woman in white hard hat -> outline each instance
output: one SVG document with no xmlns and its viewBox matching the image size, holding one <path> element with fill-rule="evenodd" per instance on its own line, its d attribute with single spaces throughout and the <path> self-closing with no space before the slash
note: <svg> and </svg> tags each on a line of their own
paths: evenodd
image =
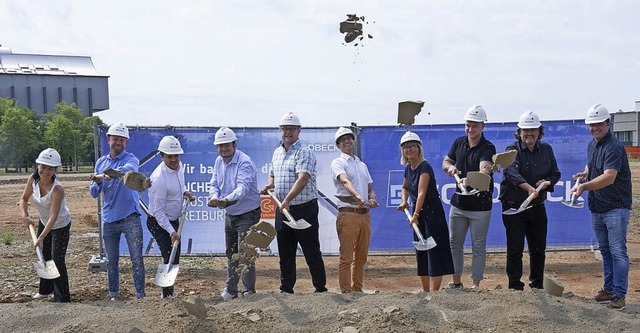
<svg viewBox="0 0 640 333">
<path fill-rule="evenodd" d="M 22 195 L 19 204 L 23 224 L 27 227 L 33 223 L 28 208 L 30 198 L 39 213 L 39 219 L 36 246 L 42 249 L 44 260 L 53 260 L 60 274 L 59 278 L 51 279 L 40 279 L 39 290 L 32 298 L 37 299 L 42 299 L 53 293 L 55 302 L 71 302 L 65 258 L 70 235 L 71 221 L 69 211 L 66 205 L 64 188 L 56 177 L 57 167 L 61 165 L 61 157 L 55 149 L 49 148 L 41 152 L 36 160 L 36 170 L 29 178 Z"/>
<path fill-rule="evenodd" d="M 424 292 L 440 290 L 443 275 L 453 274 L 454 269 L 450 246 L 449 233 L 445 215 L 438 191 L 433 169 L 431 165 L 425 160 L 421 140 L 417 134 L 407 131 L 402 137 L 400 142 L 401 156 L 401 164 L 406 165 L 402 190 L 402 201 L 397 209 L 401 211 L 409 207 L 409 198 L 414 209 L 410 224 L 417 224 L 425 239 L 432 236 L 438 246 L 426 251 L 416 251 L 418 276 L 420 277 Z"/>
<path fill-rule="evenodd" d="M 553 192 L 554 186 L 559 180 L 561 176 L 552 147 L 547 143 L 540 141 L 544 133 L 544 129 L 538 117 L 535 113 L 528 111 L 520 116 L 515 135 L 516 141 L 506 147 L 505 151 L 516 150 L 517 154 L 515 161 L 508 168 L 504 169 L 504 178 L 501 183 L 499 199 L 502 203 L 502 211 L 519 207 L 530 194 L 535 195 L 529 205 L 529 209 L 513 215 L 502 215 L 503 222 L 506 232 L 507 250 L 506 271 L 508 278 L 508 289 L 523 290 L 525 285 L 521 280 L 523 269 L 523 254 L 526 237 L 530 261 L 529 287 L 533 289 L 543 289 L 547 228 L 548 219 L 544 202 L 547 197 L 547 192 Z M 550 185 L 537 192 L 536 188 L 546 181 L 550 181 Z"/>
</svg>

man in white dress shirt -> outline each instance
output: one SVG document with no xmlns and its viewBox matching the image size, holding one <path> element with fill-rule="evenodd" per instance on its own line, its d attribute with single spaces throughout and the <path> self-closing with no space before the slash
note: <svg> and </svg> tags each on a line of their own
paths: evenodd
<svg viewBox="0 0 640 333">
<path fill-rule="evenodd" d="M 163 259 L 164 264 L 168 264 L 173 242 L 181 238 L 177 232 L 182 211 L 182 203 L 185 198 L 194 201 L 196 196 L 186 190 L 185 178 L 180 156 L 183 152 L 179 140 L 172 136 L 165 136 L 160 142 L 158 147 L 162 161 L 156 168 L 151 175 L 152 186 L 149 190 L 149 216 L 147 220 L 147 227 L 159 246 Z M 161 297 L 163 298 L 174 296 L 174 286 L 163 287 Z M 179 264 L 180 254 L 180 244 L 179 242 L 173 264 Z"/>
<path fill-rule="evenodd" d="M 372 179 L 366 165 L 355 154 L 355 134 L 348 128 L 340 127 L 335 134 L 335 142 L 342 154 L 331 162 L 331 173 L 337 196 L 345 197 L 349 196 L 354 199 L 352 204 L 339 201 L 339 205 L 336 227 L 340 245 L 339 250 L 340 254 L 339 267 L 339 285 L 342 293 L 362 292 L 364 273 L 364 266 L 367 261 L 371 232 L 369 209 L 380 206 L 376 201 L 376 195 L 372 186 Z"/>
</svg>

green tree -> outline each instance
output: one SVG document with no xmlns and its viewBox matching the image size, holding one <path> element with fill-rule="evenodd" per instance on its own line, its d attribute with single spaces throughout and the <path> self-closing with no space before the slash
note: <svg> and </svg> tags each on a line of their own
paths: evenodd
<svg viewBox="0 0 640 333">
<path fill-rule="evenodd" d="M 77 150 L 76 141 L 80 136 L 80 132 L 77 128 L 77 123 L 74 123 L 69 119 L 62 115 L 56 115 L 51 117 L 48 116 L 49 120 L 44 133 L 44 137 L 46 145 L 57 150 L 61 157 L 63 165 L 67 165 L 72 164 L 75 160 Z"/>
<path fill-rule="evenodd" d="M 14 166 L 16 171 L 20 172 L 23 164 L 28 172 L 29 167 L 36 158 L 41 148 L 40 144 L 41 134 L 41 123 L 37 115 L 34 111 L 18 105 L 14 105 L 12 100 L 8 105 L 7 100 L 0 100 L 0 160 L 7 171 L 9 166 Z"/>
<path fill-rule="evenodd" d="M 58 150 L 61 155 L 64 164 L 74 164 L 77 170 L 78 162 L 90 162 L 94 161 L 94 148 L 93 125 L 95 121 L 97 126 L 103 125 L 102 121 L 98 116 L 85 117 L 75 103 L 69 104 L 65 102 L 60 102 L 54 107 L 55 113 L 44 115 L 49 120 L 45 132 L 45 140 L 48 145 Z"/>
</svg>

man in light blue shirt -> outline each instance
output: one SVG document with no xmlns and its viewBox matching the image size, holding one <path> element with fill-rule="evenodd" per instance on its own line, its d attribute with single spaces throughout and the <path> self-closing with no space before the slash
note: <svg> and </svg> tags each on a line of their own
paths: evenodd
<svg viewBox="0 0 640 333">
<path fill-rule="evenodd" d="M 253 161 L 248 155 L 237 149 L 237 139 L 235 134 L 229 127 L 222 127 L 215 133 L 214 144 L 219 154 L 215 161 L 209 194 L 208 206 L 226 209 L 225 220 L 225 235 L 226 255 L 228 259 L 226 285 L 221 294 L 224 301 L 237 297 L 239 293 L 245 296 L 256 292 L 255 287 L 256 273 L 255 264 L 249 255 L 245 255 L 245 248 L 241 245 L 250 227 L 258 223 L 261 215 L 260 202 L 260 194 L 257 188 L 257 169 Z M 238 291 L 240 264 L 247 268 L 242 273 L 243 291 Z"/>
<path fill-rule="evenodd" d="M 137 157 L 125 150 L 129 137 L 129 132 L 127 127 L 121 123 L 110 126 L 107 132 L 107 138 L 110 148 L 109 154 L 100 157 L 96 163 L 94 173 L 90 174 L 90 195 L 96 199 L 102 192 L 103 196 L 102 209 L 102 233 L 107 259 L 107 278 L 110 300 L 115 301 L 120 292 L 119 287 L 119 254 L 121 234 L 124 234 L 129 250 L 132 267 L 136 298 L 141 299 L 145 296 L 145 272 L 142 251 L 143 240 L 142 236 L 141 211 L 138 192 L 127 188 L 121 179 L 112 179 L 104 175 L 104 170 L 113 169 L 125 173 L 129 171 L 138 172 L 139 162 Z"/>
</svg>

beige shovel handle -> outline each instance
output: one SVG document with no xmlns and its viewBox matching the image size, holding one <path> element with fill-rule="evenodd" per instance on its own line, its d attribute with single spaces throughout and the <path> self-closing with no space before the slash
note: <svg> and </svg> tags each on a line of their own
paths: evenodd
<svg viewBox="0 0 640 333">
<path fill-rule="evenodd" d="M 290 222 L 296 222 L 296 221 L 286 208 L 282 208 L 282 204 L 279 200 L 275 195 L 272 190 L 267 190 L 268 194 L 272 197 L 277 204 L 278 206 L 289 221 Z"/>
<path fill-rule="evenodd" d="M 550 181 L 546 181 L 541 183 L 540 183 L 538 187 L 535 190 L 535 192 L 530 194 L 521 205 L 519 210 L 524 210 L 538 193 L 546 186 L 550 185 Z"/>
<path fill-rule="evenodd" d="M 462 181 L 459 177 L 457 173 L 453 175 L 456 181 L 458 186 L 462 192 L 462 193 L 467 194 L 468 194 L 468 192 L 464 185 Z"/>
<path fill-rule="evenodd" d="M 29 229 L 34 245 L 37 243 L 37 238 L 33 225 L 29 224 Z M 41 247 L 36 246 L 36 251 L 38 258 L 40 262 L 45 262 L 44 257 L 40 248 Z"/>
<path fill-rule="evenodd" d="M 181 235 L 186 217 L 187 210 L 189 201 L 188 199 L 183 199 L 182 210 L 179 222 L 178 230 L 176 231 L 179 237 Z M 172 246 L 175 247 L 180 243 L 180 240 L 177 240 L 173 242 Z"/>
</svg>

